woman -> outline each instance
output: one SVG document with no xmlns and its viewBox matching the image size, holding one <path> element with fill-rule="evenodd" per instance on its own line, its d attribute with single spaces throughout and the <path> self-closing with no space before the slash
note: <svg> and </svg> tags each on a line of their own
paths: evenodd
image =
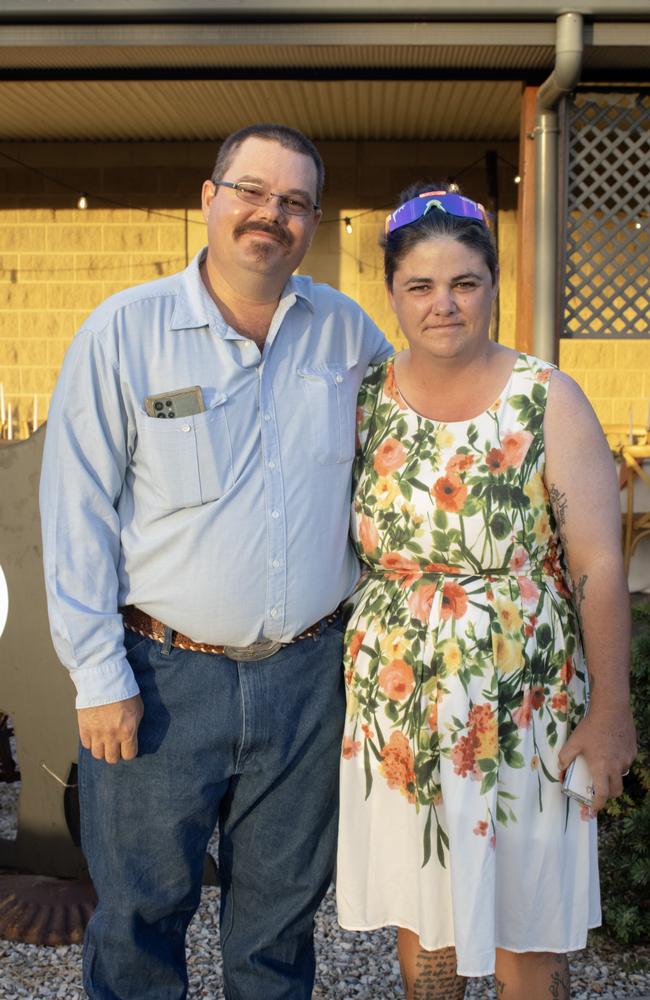
<svg viewBox="0 0 650 1000">
<path fill-rule="evenodd" d="M 495 973 L 499 998 L 569 998 L 568 951 L 584 947 L 588 928 L 600 924 L 595 812 L 622 789 L 622 777 L 635 755 L 635 740 L 628 699 L 628 597 L 620 549 L 620 508 L 613 463 L 595 415 L 577 385 L 550 365 L 490 341 L 488 329 L 499 280 L 495 250 L 481 206 L 452 192 L 419 185 L 404 192 L 398 209 L 386 220 L 385 274 L 388 296 L 409 348 L 368 373 L 360 396 L 353 535 L 366 572 L 352 600 L 345 662 L 348 708 L 341 772 L 341 820 L 337 888 L 340 922 L 349 930 L 398 926 L 398 951 L 408 1000 L 464 996 L 465 977 Z M 579 752 L 587 759 L 595 791 L 591 810 L 562 794 L 561 773 Z"/>
</svg>

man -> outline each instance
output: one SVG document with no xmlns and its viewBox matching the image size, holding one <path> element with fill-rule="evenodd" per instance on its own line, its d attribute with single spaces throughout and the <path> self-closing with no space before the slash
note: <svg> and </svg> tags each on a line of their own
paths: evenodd
<svg viewBox="0 0 650 1000">
<path fill-rule="evenodd" d="M 184 934 L 199 900 L 204 851 L 216 823 L 220 828 L 221 942 L 227 1000 L 310 998 L 314 978 L 313 917 L 331 878 L 336 830 L 338 757 L 343 713 L 340 604 L 357 582 L 358 568 L 347 539 L 356 393 L 367 365 L 391 352 L 377 328 L 353 302 L 329 288 L 292 274 L 305 255 L 319 221 L 324 167 L 315 146 L 295 130 L 267 125 L 246 128 L 227 138 L 201 196 L 209 243 L 184 272 L 113 296 L 91 315 L 68 352 L 49 414 L 41 492 L 46 580 L 53 641 L 77 688 L 83 845 L 100 901 L 86 934 L 83 983 L 94 1000 L 177 1000 L 187 995 Z"/>
</svg>

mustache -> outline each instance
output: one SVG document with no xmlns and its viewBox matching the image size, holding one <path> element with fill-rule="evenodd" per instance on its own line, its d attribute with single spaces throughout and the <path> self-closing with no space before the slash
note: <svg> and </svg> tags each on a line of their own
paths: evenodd
<svg viewBox="0 0 650 1000">
<path fill-rule="evenodd" d="M 243 222 L 234 229 L 234 235 L 236 239 L 248 232 L 265 232 L 277 239 L 286 247 L 290 248 L 294 241 L 293 235 L 277 223 L 255 222 Z"/>
</svg>

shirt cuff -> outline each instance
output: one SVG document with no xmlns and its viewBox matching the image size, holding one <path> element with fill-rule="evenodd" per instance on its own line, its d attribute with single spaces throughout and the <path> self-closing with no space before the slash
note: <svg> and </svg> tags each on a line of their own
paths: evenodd
<svg viewBox="0 0 650 1000">
<path fill-rule="evenodd" d="M 71 671 L 71 677 L 77 690 L 76 709 L 95 707 L 128 699 L 139 694 L 139 689 L 132 669 L 127 660 L 98 667 L 77 669 Z"/>
</svg>

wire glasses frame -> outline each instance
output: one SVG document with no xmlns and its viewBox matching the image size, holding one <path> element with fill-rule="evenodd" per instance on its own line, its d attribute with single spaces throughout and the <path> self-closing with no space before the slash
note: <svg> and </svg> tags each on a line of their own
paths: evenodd
<svg viewBox="0 0 650 1000">
<path fill-rule="evenodd" d="M 232 189 L 237 197 L 244 202 L 258 206 L 263 206 L 272 198 L 277 198 L 281 209 L 285 214 L 295 216 L 308 216 L 313 211 L 318 211 L 320 206 L 298 196 L 275 193 L 261 186 L 250 183 L 219 181 L 211 180 L 214 186 L 222 186 Z"/>
</svg>

